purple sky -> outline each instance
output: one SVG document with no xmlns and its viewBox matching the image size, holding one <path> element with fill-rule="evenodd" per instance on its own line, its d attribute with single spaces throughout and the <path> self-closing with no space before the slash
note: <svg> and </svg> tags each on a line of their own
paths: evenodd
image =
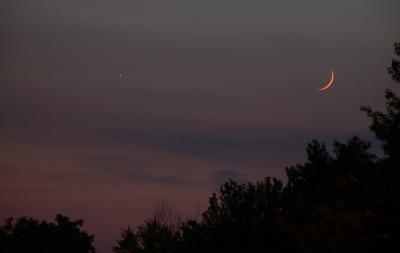
<svg viewBox="0 0 400 253">
<path fill-rule="evenodd" d="M 0 217 L 32 216 L 43 219 L 53 219 L 57 212 L 84 219 L 88 230 L 96 235 L 96 247 L 100 253 L 109 253 L 123 226 L 140 224 L 160 202 L 166 201 L 184 217 L 193 215 L 205 208 L 209 195 L 229 177 L 239 180 L 260 180 L 266 176 L 284 177 L 284 167 L 305 161 L 305 144 L 313 138 L 329 141 L 357 134 L 375 143 L 367 129 L 368 119 L 358 110 L 361 105 L 383 106 L 383 89 L 393 85 L 385 70 L 393 57 L 392 43 L 400 40 L 399 17 L 400 2 L 396 0 L 308 1 L 166 0 L 57 0 L 1 0 L 0 6 Z M 322 93 L 315 91 L 328 81 L 330 68 L 334 69 L 337 78 L 332 88 Z"/>
</svg>

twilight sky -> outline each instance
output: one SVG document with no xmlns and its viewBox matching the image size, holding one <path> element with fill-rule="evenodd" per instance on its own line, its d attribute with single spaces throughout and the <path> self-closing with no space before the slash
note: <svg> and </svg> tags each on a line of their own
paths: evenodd
<svg viewBox="0 0 400 253">
<path fill-rule="evenodd" d="M 32 216 L 43 219 L 53 219 L 56 213 L 84 219 L 88 230 L 96 235 L 96 246 L 100 253 L 110 252 L 121 228 L 129 224 L 137 225 L 150 215 L 159 202 L 166 201 L 184 216 L 194 215 L 205 207 L 209 196 L 227 178 L 242 180 L 260 180 L 266 176 L 284 177 L 284 167 L 305 161 L 305 144 L 313 138 L 329 141 L 357 134 L 375 143 L 367 129 L 368 120 L 359 110 L 360 104 L 383 108 L 383 89 L 393 85 L 385 70 L 393 57 L 392 43 L 400 40 L 400 2 L 396 0 L 329 0 L 274 0 L 200 0 L 0 0 L 0 219 L 10 216 Z M 322 93 L 315 90 L 327 83 L 330 68 L 334 68 L 337 78 L 332 88 Z"/>
</svg>

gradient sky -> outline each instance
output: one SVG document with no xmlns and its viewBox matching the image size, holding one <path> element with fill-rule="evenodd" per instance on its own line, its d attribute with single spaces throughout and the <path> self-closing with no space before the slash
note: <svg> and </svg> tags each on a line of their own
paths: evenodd
<svg viewBox="0 0 400 253">
<path fill-rule="evenodd" d="M 96 235 L 96 247 L 100 253 L 109 253 L 123 226 L 140 224 L 161 201 L 166 201 L 184 217 L 194 215 L 206 206 L 209 195 L 227 178 L 242 180 L 260 180 L 266 176 L 284 177 L 284 167 L 305 161 L 305 144 L 313 138 L 329 141 L 357 134 L 376 143 L 367 129 L 368 119 L 358 110 L 361 105 L 383 106 L 383 90 L 393 84 L 385 70 L 393 57 L 393 43 L 400 40 L 400 2 L 396 0 L 289 1 L 233 0 L 35 0 L 0 0 L 0 218 L 11 216 L 32 216 L 42 219 L 53 219 L 56 213 L 84 219 L 88 230 Z M 315 90 L 327 82 L 330 68 L 334 68 L 337 79 L 332 88 L 322 93 Z"/>
</svg>

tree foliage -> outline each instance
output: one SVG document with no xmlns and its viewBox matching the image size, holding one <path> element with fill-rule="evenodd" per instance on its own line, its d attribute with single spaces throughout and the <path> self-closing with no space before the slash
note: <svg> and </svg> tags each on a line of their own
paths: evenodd
<svg viewBox="0 0 400 253">
<path fill-rule="evenodd" d="M 92 243 L 95 236 L 87 234 L 87 232 L 82 230 L 83 222 L 82 220 L 71 221 L 69 218 L 61 215 L 57 215 L 54 223 L 45 221 L 41 221 L 31 218 L 23 217 L 15 221 L 11 218 L 6 219 L 3 225 L 0 225 L 0 252 L 5 253 L 19 253 L 23 252 L 46 253 L 55 253 L 53 252 L 66 253 L 74 252 L 77 253 L 94 253 L 95 251 Z"/>
<path fill-rule="evenodd" d="M 117 242 L 117 246 L 113 248 L 113 252 L 118 253 L 168 253 L 176 252 L 180 239 L 180 235 L 177 222 L 174 219 L 171 209 L 165 205 L 161 205 L 156 211 L 155 215 L 149 219 L 135 231 L 129 227 L 123 230 L 121 235 L 122 239 Z"/>
</svg>

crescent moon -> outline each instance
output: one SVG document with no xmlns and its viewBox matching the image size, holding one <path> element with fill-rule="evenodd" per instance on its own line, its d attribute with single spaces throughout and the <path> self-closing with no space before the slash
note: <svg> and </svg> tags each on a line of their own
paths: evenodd
<svg viewBox="0 0 400 253">
<path fill-rule="evenodd" d="M 323 87 L 317 90 L 319 91 L 323 91 L 327 89 L 332 86 L 335 78 L 335 75 L 333 69 L 330 69 L 331 73 L 331 77 L 329 82 Z"/>
</svg>

